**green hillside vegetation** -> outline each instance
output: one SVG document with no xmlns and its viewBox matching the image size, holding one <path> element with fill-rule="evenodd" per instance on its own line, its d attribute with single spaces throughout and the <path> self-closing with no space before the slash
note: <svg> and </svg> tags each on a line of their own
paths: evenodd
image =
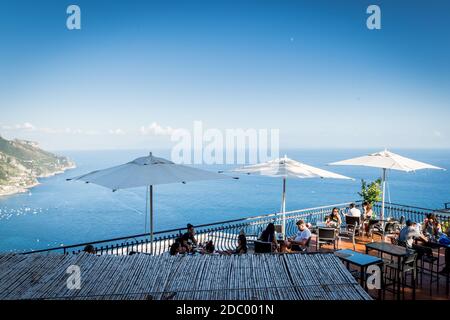
<svg viewBox="0 0 450 320">
<path fill-rule="evenodd" d="M 64 171 L 65 169 L 73 167 L 74 163 L 67 158 L 62 156 L 58 156 L 49 152 L 40 149 L 36 143 L 30 141 L 20 140 L 14 140 L 10 141 L 0 137 L 0 196 L 4 190 L 13 188 L 22 189 L 33 185 L 37 183 L 37 178 L 47 176 Z"/>
</svg>

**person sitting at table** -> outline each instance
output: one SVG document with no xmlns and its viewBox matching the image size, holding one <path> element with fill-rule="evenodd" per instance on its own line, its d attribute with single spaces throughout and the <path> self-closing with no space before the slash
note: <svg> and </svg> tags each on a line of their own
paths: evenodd
<svg viewBox="0 0 450 320">
<path fill-rule="evenodd" d="M 414 239 L 419 239 L 425 242 L 427 242 L 428 241 L 426 237 L 422 234 L 417 231 L 416 226 L 416 222 L 412 222 L 411 220 L 407 220 L 406 222 L 406 226 L 405 227 L 401 229 L 399 236 L 399 242 L 405 244 L 407 248 L 411 248 L 413 247 Z"/>
<path fill-rule="evenodd" d="M 215 250 L 215 247 L 212 240 L 209 240 L 204 246 L 201 251 L 201 253 L 206 254 L 213 254 Z"/>
<path fill-rule="evenodd" d="M 372 219 L 374 215 L 373 208 L 372 210 L 372 205 L 367 201 L 363 202 L 364 219 L 367 220 Z"/>
<path fill-rule="evenodd" d="M 278 245 L 275 233 L 275 227 L 273 223 L 269 223 L 266 228 L 261 234 L 259 238 L 259 240 L 264 242 L 268 242 L 272 243 L 272 251 L 276 251 L 278 247 Z"/>
<path fill-rule="evenodd" d="M 441 226 L 436 217 L 434 214 L 428 214 L 424 220 L 424 222 L 422 228 L 423 232 L 427 235 L 434 236 L 438 236 L 441 231 Z"/>
<path fill-rule="evenodd" d="M 187 232 L 183 234 L 181 238 L 181 242 L 182 246 L 186 248 L 188 252 L 191 252 L 193 250 L 193 246 L 195 246 L 197 245 L 197 241 L 195 237 L 195 230 L 193 225 L 189 223 L 187 225 Z"/>
<path fill-rule="evenodd" d="M 304 221 L 299 219 L 296 223 L 298 230 L 298 231 L 295 237 L 292 237 L 285 241 L 285 244 L 287 248 L 293 251 L 300 251 L 304 249 L 305 248 L 308 241 L 311 237 L 311 232 L 307 227 Z"/>
<path fill-rule="evenodd" d="M 186 247 L 182 246 L 181 239 L 182 238 L 177 238 L 174 243 L 170 246 L 169 253 L 170 255 L 174 255 L 186 253 L 187 251 Z"/>
<path fill-rule="evenodd" d="M 374 220 L 375 216 L 374 211 L 373 211 L 371 203 L 367 201 L 366 201 L 362 203 L 363 209 L 363 219 L 364 229 L 366 233 L 368 233 L 370 229 L 371 225 L 375 224 L 377 222 Z"/>
<path fill-rule="evenodd" d="M 340 214 L 339 209 L 335 207 L 336 208 L 333 208 L 331 213 L 326 219 L 326 225 L 328 226 L 337 227 L 341 225 L 342 224 L 342 220 Z"/>
<path fill-rule="evenodd" d="M 233 253 L 236 254 L 246 254 L 248 249 L 247 244 L 247 240 L 244 232 L 242 231 L 241 231 L 238 237 L 238 245 L 236 249 L 235 249 Z"/>
<path fill-rule="evenodd" d="M 94 246 L 90 244 L 89 244 L 85 246 L 83 250 L 83 252 L 85 252 L 91 254 L 96 254 L 96 251 Z"/>
<path fill-rule="evenodd" d="M 246 254 L 248 250 L 247 241 L 247 239 L 244 230 L 241 230 L 238 237 L 238 244 L 236 248 L 237 249 L 231 250 L 221 251 L 218 253 L 223 254 L 229 255 L 234 254 L 238 254 L 238 255 L 242 254 Z"/>
<path fill-rule="evenodd" d="M 348 216 L 357 217 L 361 217 L 361 212 L 357 207 L 356 209 L 356 205 L 355 203 L 351 203 L 350 205 L 350 209 L 347 214 Z"/>
</svg>

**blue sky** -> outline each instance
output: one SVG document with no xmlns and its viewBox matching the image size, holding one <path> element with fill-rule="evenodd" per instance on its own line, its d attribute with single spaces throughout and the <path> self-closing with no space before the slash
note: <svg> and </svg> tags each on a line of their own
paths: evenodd
<svg viewBox="0 0 450 320">
<path fill-rule="evenodd" d="M 157 1 L 43 0 L 37 1 L 1 0 L 0 8 L 0 134 L 8 138 L 16 137 L 37 140 L 45 147 L 53 150 L 78 149 L 144 148 L 170 146 L 169 128 L 192 128 L 193 121 L 201 120 L 206 128 L 231 128 L 280 129 L 280 147 L 351 148 L 450 148 L 450 58 L 450 3 L 446 1 L 287 1 L 283 0 L 235 1 Z M 66 27 L 66 9 L 72 3 L 81 7 L 82 30 L 69 31 Z M 368 30 L 366 9 L 371 3 L 381 6 L 382 30 Z M 141 128 L 151 125 L 153 129 L 143 134 Z"/>
</svg>

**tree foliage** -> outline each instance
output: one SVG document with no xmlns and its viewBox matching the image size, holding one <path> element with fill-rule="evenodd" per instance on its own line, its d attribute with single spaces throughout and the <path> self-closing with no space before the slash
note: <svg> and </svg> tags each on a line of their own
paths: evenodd
<svg viewBox="0 0 450 320">
<path fill-rule="evenodd" d="M 362 197 L 363 200 L 373 204 L 377 202 L 381 201 L 381 197 L 382 193 L 381 184 L 382 183 L 381 179 L 378 179 L 372 182 L 366 182 L 363 178 L 361 181 L 361 192 L 357 193 Z"/>
</svg>

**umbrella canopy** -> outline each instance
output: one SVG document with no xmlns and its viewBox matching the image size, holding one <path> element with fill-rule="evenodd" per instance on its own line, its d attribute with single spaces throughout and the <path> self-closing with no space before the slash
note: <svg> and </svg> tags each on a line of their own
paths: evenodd
<svg viewBox="0 0 450 320">
<path fill-rule="evenodd" d="M 321 178 L 344 179 L 353 179 L 348 177 L 328 171 L 307 165 L 286 157 L 280 158 L 268 161 L 268 162 L 247 166 L 233 170 L 235 172 L 250 174 L 270 176 L 272 177 L 293 178 L 301 179 L 310 178 Z"/>
<path fill-rule="evenodd" d="M 353 180 L 353 179 L 342 175 L 311 166 L 305 164 L 286 157 L 280 158 L 268 161 L 268 162 L 252 165 L 241 167 L 243 168 L 234 169 L 233 172 L 243 173 L 273 177 L 278 177 L 283 179 L 282 203 L 281 207 L 282 219 L 282 233 L 285 234 L 285 214 L 286 192 L 286 178 L 303 179 L 311 178 L 338 179 L 348 179 Z"/>
<path fill-rule="evenodd" d="M 408 172 L 424 169 L 434 169 L 445 170 L 445 169 L 429 164 L 404 157 L 387 150 L 374 153 L 368 155 L 331 163 L 329 165 L 345 165 L 362 166 L 380 168 L 382 169 L 382 206 L 380 216 L 381 220 L 384 220 L 385 194 L 387 175 L 387 170 L 396 170 Z"/>
<path fill-rule="evenodd" d="M 153 251 L 153 185 L 176 183 L 184 183 L 194 181 L 234 178 L 226 175 L 204 170 L 177 164 L 163 158 L 155 157 L 151 153 L 147 156 L 138 158 L 128 163 L 101 170 L 97 170 L 83 175 L 68 179 L 66 180 L 82 181 L 99 185 L 112 189 L 114 191 L 121 189 L 148 186 L 150 224 L 151 250 Z"/>
<path fill-rule="evenodd" d="M 444 169 L 429 164 L 404 157 L 394 153 L 387 150 L 382 151 L 374 153 L 368 155 L 345 160 L 332 163 L 329 165 L 351 165 L 373 167 L 385 169 L 389 169 L 402 171 L 409 172 L 424 169 Z"/>
<path fill-rule="evenodd" d="M 115 191 L 121 189 L 163 184 L 176 183 L 183 183 L 202 180 L 210 180 L 230 178 L 229 176 L 213 172 L 177 164 L 165 159 L 153 156 L 151 153 L 149 156 L 141 157 L 125 164 L 101 170 L 94 171 L 80 176 L 69 179 L 70 180 L 80 180 L 89 183 L 97 184 L 111 189 Z"/>
</svg>

